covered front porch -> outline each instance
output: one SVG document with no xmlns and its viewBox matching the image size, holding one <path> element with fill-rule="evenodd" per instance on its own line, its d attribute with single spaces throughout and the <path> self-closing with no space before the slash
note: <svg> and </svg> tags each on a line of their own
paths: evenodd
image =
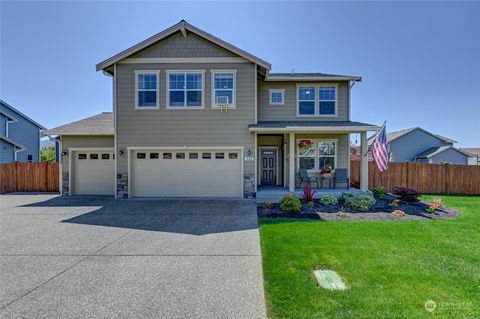
<svg viewBox="0 0 480 319">
<path fill-rule="evenodd" d="M 347 121 L 293 121 L 289 122 L 275 121 L 268 121 L 249 126 L 250 132 L 255 134 L 255 146 L 257 157 L 255 162 L 257 202 L 269 200 L 276 201 L 284 194 L 290 192 L 301 196 L 302 189 L 306 182 L 301 183 L 302 177 L 308 175 L 317 197 L 327 194 L 339 195 L 344 192 L 349 191 L 359 193 L 368 191 L 367 131 L 376 131 L 377 126 L 363 123 Z M 350 181 L 350 134 L 359 134 L 361 143 L 360 174 L 359 181 Z M 352 183 L 359 189 L 349 188 Z"/>
</svg>

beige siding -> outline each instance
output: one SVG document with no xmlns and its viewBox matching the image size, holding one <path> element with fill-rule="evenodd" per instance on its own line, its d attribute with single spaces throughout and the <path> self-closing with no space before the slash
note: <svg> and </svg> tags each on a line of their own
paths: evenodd
<svg viewBox="0 0 480 319">
<path fill-rule="evenodd" d="M 235 57 L 235 54 L 208 41 L 192 33 L 188 33 L 188 37 L 183 37 L 182 33 L 178 32 L 169 37 L 129 57 L 132 58 L 184 58 L 207 57 Z"/>
<path fill-rule="evenodd" d="M 221 63 L 218 64 L 117 64 L 117 149 L 125 149 L 130 146 L 244 146 L 247 152 L 249 148 L 254 156 L 254 135 L 248 133 L 248 125 L 255 122 L 255 106 L 254 95 L 255 83 L 254 79 L 255 67 L 253 63 L 239 63 L 231 64 Z M 176 70 L 205 70 L 205 109 L 199 110 L 166 110 L 166 70 Z M 236 109 L 231 109 L 227 112 L 216 109 L 211 109 L 211 69 L 236 69 Z M 134 70 L 160 70 L 160 109 L 150 110 L 135 110 L 135 77 Z M 127 156 L 119 157 L 117 159 L 117 173 L 127 174 Z M 245 162 L 244 174 L 254 174 L 254 162 Z"/>
<path fill-rule="evenodd" d="M 349 87 L 348 82 L 338 82 L 338 117 L 297 117 L 297 99 L 296 94 L 297 82 L 265 82 L 258 79 L 258 121 L 281 121 L 304 120 L 323 120 L 330 121 L 334 120 L 343 121 L 349 120 L 349 105 L 348 101 L 349 97 Z M 269 105 L 269 89 L 285 89 L 285 105 Z"/>
<path fill-rule="evenodd" d="M 295 142 L 298 139 L 323 139 L 321 138 L 328 139 L 338 139 L 337 152 L 337 168 L 348 168 L 348 162 L 349 140 L 349 134 L 295 134 Z M 297 146 L 295 146 L 295 167 L 297 170 Z M 287 172 L 286 177 L 288 186 L 289 169 L 288 162 L 286 168 Z M 288 139 L 286 139 L 286 143 L 285 148 L 286 147 L 288 153 L 289 146 Z M 312 173 L 311 176 L 319 176 L 319 173 Z"/>
<path fill-rule="evenodd" d="M 69 171 L 68 162 L 69 164 L 68 149 L 71 148 L 91 148 L 110 147 L 114 147 L 114 139 L 113 135 L 111 136 L 62 136 L 62 153 L 63 151 L 67 152 L 67 155 L 62 157 L 62 173 L 68 173 Z"/>
</svg>

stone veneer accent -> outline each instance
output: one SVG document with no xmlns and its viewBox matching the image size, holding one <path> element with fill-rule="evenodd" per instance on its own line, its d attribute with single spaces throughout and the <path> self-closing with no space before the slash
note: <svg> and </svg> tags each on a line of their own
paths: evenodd
<svg viewBox="0 0 480 319">
<path fill-rule="evenodd" d="M 117 191 L 116 198 L 122 199 L 123 198 L 128 198 L 128 175 L 126 174 L 117 174 Z"/>
<path fill-rule="evenodd" d="M 244 198 L 255 198 L 256 195 L 255 190 L 255 179 L 254 175 L 244 175 Z"/>
<path fill-rule="evenodd" d="M 62 173 L 62 195 L 68 196 L 69 194 L 69 173 Z"/>
</svg>

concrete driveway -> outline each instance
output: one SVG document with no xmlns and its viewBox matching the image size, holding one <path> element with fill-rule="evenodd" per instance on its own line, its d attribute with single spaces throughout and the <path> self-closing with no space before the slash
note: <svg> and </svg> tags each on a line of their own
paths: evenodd
<svg viewBox="0 0 480 319">
<path fill-rule="evenodd" d="M 247 200 L 117 200 L 102 198 L 66 198 L 53 195 L 18 195 L 1 195 L 0 234 L 1 271 L 0 276 L 0 318 L 265 318 L 265 310 L 260 250 L 255 203 Z"/>
</svg>

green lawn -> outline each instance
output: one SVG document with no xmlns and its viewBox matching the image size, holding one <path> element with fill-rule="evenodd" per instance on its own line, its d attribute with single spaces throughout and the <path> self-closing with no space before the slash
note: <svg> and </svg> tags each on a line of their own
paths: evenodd
<svg viewBox="0 0 480 319">
<path fill-rule="evenodd" d="M 344 221 L 328 222 L 316 221 L 260 220 L 260 227 L 267 306 L 269 318 L 480 318 L 480 197 L 434 196 L 442 198 L 444 204 L 461 210 L 465 215 L 452 220 L 383 222 L 362 222 Z M 312 272 L 313 269 L 333 269 L 341 275 L 349 289 L 342 292 L 326 291 L 318 287 Z M 426 300 L 434 300 L 438 306 L 431 314 L 424 309 Z"/>
</svg>

